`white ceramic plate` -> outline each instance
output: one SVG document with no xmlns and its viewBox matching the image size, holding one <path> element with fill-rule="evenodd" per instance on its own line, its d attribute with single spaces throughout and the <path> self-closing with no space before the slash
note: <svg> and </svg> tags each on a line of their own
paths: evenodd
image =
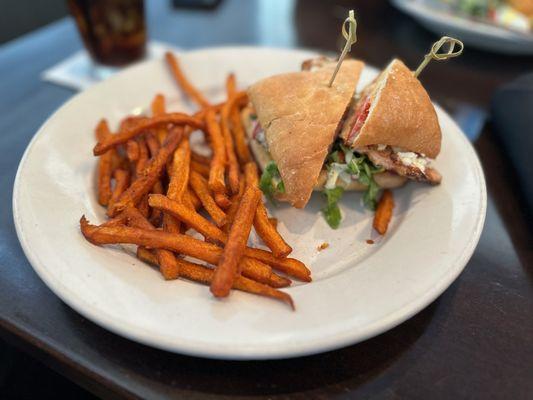
<svg viewBox="0 0 533 400">
<path fill-rule="evenodd" d="M 85 241 L 79 231 L 78 220 L 83 213 L 95 224 L 104 221 L 104 210 L 96 203 L 94 173 L 96 161 L 90 153 L 94 143 L 93 129 L 99 119 L 106 116 L 113 127 L 127 112 L 146 107 L 157 92 L 165 93 L 176 109 L 187 109 L 162 61 L 149 61 L 126 71 L 74 97 L 49 118 L 30 143 L 20 164 L 14 188 L 14 219 L 21 244 L 34 269 L 49 287 L 68 305 L 96 323 L 118 334 L 155 347 L 186 354 L 226 359 L 258 359 L 281 358 L 316 353 L 352 344 L 392 328 L 424 308 L 446 289 L 463 269 L 477 244 L 485 216 L 486 194 L 482 170 L 472 146 L 447 114 L 437 107 L 443 134 L 442 152 L 436 164 L 444 177 L 442 185 L 435 187 L 412 183 L 395 192 L 396 205 L 392 225 L 386 237 L 372 245 L 365 242 L 372 237 L 371 214 L 363 209 L 360 194 L 346 195 L 342 203 L 344 220 L 339 230 L 331 230 L 320 215 L 321 197 L 315 194 L 305 211 L 284 207 L 271 210 L 280 221 L 280 231 L 295 248 L 294 256 L 306 262 L 313 272 L 314 282 L 285 289 L 294 297 L 297 309 L 295 313 L 282 303 L 239 292 L 222 301 L 213 298 L 205 286 L 184 281 L 164 281 L 158 273 L 118 247 L 96 247 Z M 215 101 L 222 99 L 225 74 L 234 70 L 242 87 L 262 77 L 280 72 L 298 70 L 301 61 L 312 56 L 311 52 L 244 47 L 200 50 L 181 54 L 182 65 L 192 81 Z M 366 68 L 361 83 L 368 82 L 376 73 L 376 69 Z M 317 246 L 324 242 L 331 244 L 326 250 L 318 253 Z"/>
<path fill-rule="evenodd" d="M 463 41 L 466 45 L 470 45 L 481 49 L 501 53 L 519 55 L 529 55 L 533 54 L 533 35 L 511 30 L 495 25 L 488 24 L 439 11 L 425 4 L 419 0 L 390 0 L 396 7 L 414 18 L 421 24 L 429 30 L 440 35 L 447 35 L 455 37 Z"/>
</svg>

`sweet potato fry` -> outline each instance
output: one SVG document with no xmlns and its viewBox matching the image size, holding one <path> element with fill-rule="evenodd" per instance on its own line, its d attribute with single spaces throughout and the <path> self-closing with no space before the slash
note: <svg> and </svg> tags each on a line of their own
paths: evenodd
<svg viewBox="0 0 533 400">
<path fill-rule="evenodd" d="M 203 177 L 195 171 L 190 171 L 190 184 L 193 190 L 196 194 L 200 200 L 203 206 L 207 212 L 213 219 L 218 227 L 223 226 L 226 222 L 226 215 L 222 209 L 216 204 L 213 198 L 210 194 L 207 185 L 207 183 Z"/>
<path fill-rule="evenodd" d="M 121 169 L 116 169 L 114 172 L 114 176 L 115 182 L 113 190 L 112 195 L 109 201 L 109 207 L 113 207 L 114 204 L 129 185 L 129 172 L 125 170 Z"/>
<path fill-rule="evenodd" d="M 194 113 L 193 116 L 200 119 L 203 119 L 208 111 L 212 111 L 216 114 L 220 112 L 226 101 L 224 101 L 219 103 L 202 109 Z"/>
<path fill-rule="evenodd" d="M 161 147 L 159 141 L 152 132 L 147 132 L 146 137 L 146 143 L 150 153 L 150 157 L 155 157 Z M 160 226 L 162 219 L 162 212 L 159 210 L 151 210 L 149 220 L 156 227 Z M 161 180 L 157 180 L 153 187 L 152 193 L 160 194 L 164 193 L 162 184 Z"/>
<path fill-rule="evenodd" d="M 268 217 L 269 221 L 274 228 L 275 229 L 277 229 L 278 221 L 278 219 L 273 217 Z"/>
<path fill-rule="evenodd" d="M 149 132 L 146 135 L 146 143 L 148 147 L 150 153 L 150 157 L 154 157 L 156 155 L 160 148 L 160 144 L 158 138 L 157 140 L 153 133 Z"/>
<path fill-rule="evenodd" d="M 380 200 L 377 206 L 373 222 L 373 227 L 380 235 L 384 235 L 387 231 L 392 216 L 394 205 L 393 193 L 389 190 L 384 190 Z"/>
<path fill-rule="evenodd" d="M 112 152 L 112 170 L 114 171 L 117 169 L 128 169 L 129 163 L 129 161 L 126 156 L 124 144 L 116 147 L 114 152 Z"/>
<path fill-rule="evenodd" d="M 168 280 L 177 279 L 180 273 L 177 259 L 171 251 L 163 249 L 155 249 L 155 253 L 160 267 L 160 271 L 165 279 Z M 148 230 L 155 230 L 154 226 L 135 208 L 129 208 L 124 211 L 128 219 L 128 225 L 132 227 Z"/>
<path fill-rule="evenodd" d="M 156 116 L 161 115 L 166 113 L 165 98 L 162 94 L 157 94 L 152 101 L 151 106 L 152 115 Z M 159 143 L 162 144 L 167 135 L 167 131 L 166 127 L 160 127 L 155 130 L 155 134 Z"/>
<path fill-rule="evenodd" d="M 298 260 L 293 258 L 281 258 L 275 257 L 272 253 L 265 250 L 248 247 L 245 252 L 246 256 L 260 261 L 270 266 L 275 269 L 299 280 L 307 282 L 311 282 L 311 272 L 305 265 L 305 264 Z"/>
<path fill-rule="evenodd" d="M 178 85 L 186 94 L 190 98 L 195 102 L 202 108 L 209 107 L 210 105 L 209 101 L 190 83 L 182 71 L 179 65 L 177 58 L 170 52 L 165 52 L 165 58 L 168 65 L 171 70 L 172 74 Z"/>
<path fill-rule="evenodd" d="M 231 204 L 226 213 L 227 217 L 227 221 L 223 228 L 224 232 L 228 233 L 234 220 L 236 212 L 240 203 L 242 197 L 244 193 L 245 184 L 245 180 L 241 178 L 239 182 L 239 192 L 231 197 Z"/>
<path fill-rule="evenodd" d="M 243 169 L 244 171 L 245 180 L 247 185 L 256 185 L 257 187 L 258 177 L 258 173 L 257 166 L 254 162 L 250 162 L 246 164 L 245 164 Z"/>
<path fill-rule="evenodd" d="M 229 208 L 231 206 L 231 202 L 229 198 L 223 193 L 215 193 L 214 195 L 214 199 L 217 204 L 221 209 L 225 210 Z"/>
<path fill-rule="evenodd" d="M 154 250 L 151 250 L 141 246 L 137 247 L 136 255 L 138 259 L 152 265 L 159 267 L 159 264 L 156 256 L 154 252 Z"/>
<path fill-rule="evenodd" d="M 160 115 L 165 113 L 166 112 L 165 101 L 165 96 L 159 93 L 153 98 L 151 105 L 151 110 L 153 115 Z"/>
<path fill-rule="evenodd" d="M 119 131 L 120 131 L 131 128 L 141 120 L 145 118 L 142 116 L 134 116 L 130 115 L 121 120 L 120 124 L 119 125 Z"/>
<path fill-rule="evenodd" d="M 215 114 L 212 110 L 208 109 L 205 116 L 206 127 L 210 139 L 213 155 L 210 166 L 209 187 L 213 192 L 224 193 L 226 190 L 224 175 L 225 170 L 226 156 L 225 141 Z"/>
<path fill-rule="evenodd" d="M 283 258 L 292 252 L 292 248 L 285 241 L 276 229 L 271 223 L 268 216 L 265 205 L 261 202 L 258 206 L 254 219 L 253 224 L 256 232 L 266 245 L 271 250 L 275 257 Z"/>
<path fill-rule="evenodd" d="M 97 143 L 93 150 L 94 155 L 98 155 L 102 154 L 109 149 L 119 144 L 125 143 L 125 142 L 149 129 L 168 124 L 179 125 L 188 125 L 194 128 L 203 129 L 204 125 L 203 121 L 194 117 L 181 113 L 169 113 L 149 118 L 145 118 L 139 121 L 134 125 L 123 130 L 115 134 L 108 136 Z"/>
<path fill-rule="evenodd" d="M 170 173 L 169 172 L 170 178 L 167 194 L 170 199 L 180 201 L 182 200 L 183 196 L 187 189 L 190 171 L 190 160 L 191 154 L 189 140 L 184 138 L 175 152 L 174 153 Z"/>
<path fill-rule="evenodd" d="M 191 160 L 195 162 L 196 163 L 202 164 L 208 166 L 210 165 L 212 159 L 211 158 L 211 157 L 204 156 L 199 154 L 194 151 L 191 151 Z"/>
<path fill-rule="evenodd" d="M 290 286 L 291 280 L 285 277 L 280 276 L 273 272 L 270 266 L 256 259 L 248 257 L 243 257 L 238 268 L 241 272 L 242 275 L 259 282 L 267 284 L 272 287 L 279 288 Z"/>
<path fill-rule="evenodd" d="M 250 151 L 247 144 L 245 132 L 241 118 L 241 114 L 239 108 L 234 106 L 230 111 L 231 130 L 234 140 L 235 146 L 235 150 L 241 166 L 251 161 Z"/>
<path fill-rule="evenodd" d="M 188 188 L 184 195 L 184 203 L 188 205 L 192 208 L 196 210 L 199 210 L 202 206 L 202 204 L 200 200 L 193 190 L 189 188 Z"/>
<path fill-rule="evenodd" d="M 111 149 L 100 156 L 98 163 L 98 173 L 97 184 L 98 202 L 103 206 L 107 206 L 112 196 L 111 182 L 112 174 L 112 165 L 113 153 L 115 153 L 115 149 Z M 98 142 L 104 140 L 111 135 L 106 119 L 102 119 L 98 124 L 95 130 L 95 134 Z"/>
<path fill-rule="evenodd" d="M 155 157 L 151 159 L 139 178 L 133 182 L 131 186 L 123 193 L 113 207 L 108 209 L 108 215 L 113 216 L 128 207 L 134 207 L 153 187 L 160 177 L 167 162 L 179 144 L 182 136 L 179 132 L 172 131 L 168 136 L 165 143 Z"/>
<path fill-rule="evenodd" d="M 190 151 L 189 140 L 184 138 L 175 152 L 169 169 L 169 177 L 170 179 L 166 195 L 173 199 L 182 201 L 184 194 L 187 189 L 189 179 Z M 181 225 L 179 221 L 171 215 L 166 212 L 163 216 L 163 229 L 168 232 L 176 233 L 180 233 L 180 229 Z"/>
<path fill-rule="evenodd" d="M 139 203 L 138 202 L 137 208 L 141 213 L 144 217 L 148 218 L 150 213 L 150 208 L 148 202 L 148 194 L 144 195 Z"/>
<path fill-rule="evenodd" d="M 259 283 L 243 276 L 238 276 L 233 285 L 234 289 L 254 294 L 279 300 L 289 305 L 294 311 L 294 304 L 291 297 L 287 294 L 264 284 Z M 178 259 L 180 266 L 180 277 L 208 285 L 212 282 L 214 269 L 184 260 Z M 137 257 L 141 260 L 155 266 L 159 266 L 158 260 L 152 251 L 142 247 L 138 247 L 137 252 Z"/>
<path fill-rule="evenodd" d="M 254 219 L 254 227 L 257 234 L 271 250 L 275 257 L 279 257 L 281 258 L 285 257 L 292 252 L 292 248 L 288 245 L 276 229 L 270 222 L 266 208 L 263 202 L 259 202 Z M 252 184 L 256 187 L 258 184 L 258 177 L 257 168 L 255 163 L 249 163 L 245 165 L 245 173 L 247 184 Z"/>
<path fill-rule="evenodd" d="M 168 232 L 173 233 L 181 233 L 181 229 L 182 227 L 179 221 L 175 218 L 168 214 L 163 214 L 163 229 Z"/>
<path fill-rule="evenodd" d="M 181 254 L 186 255 L 216 265 L 219 261 L 223 251 L 220 247 L 194 238 L 183 234 L 177 234 L 156 230 L 151 230 L 120 226 L 110 227 L 100 227 L 90 224 L 83 215 L 80 221 L 80 226 L 82 233 L 88 241 L 96 245 L 125 243 L 157 249 L 166 249 Z M 274 287 L 282 287 L 290 284 L 290 281 L 279 276 L 272 272 L 271 268 L 259 260 L 246 257 L 240 262 L 241 274 L 262 283 L 268 284 Z"/>
<path fill-rule="evenodd" d="M 236 93 L 236 78 L 234 73 L 229 73 L 226 79 L 226 89 L 227 97 L 229 98 Z"/>
<path fill-rule="evenodd" d="M 125 212 L 122 212 L 115 217 L 97 226 L 100 227 L 114 227 L 124 225 L 127 223 L 127 216 Z"/>
<path fill-rule="evenodd" d="M 209 177 L 209 172 L 210 170 L 209 165 L 199 163 L 193 160 L 191 160 L 190 164 L 190 168 L 195 171 L 197 172 L 205 178 L 208 179 Z"/>
<path fill-rule="evenodd" d="M 131 162 L 135 162 L 139 159 L 140 151 L 138 142 L 134 140 L 129 140 L 126 144 L 126 151 L 127 157 Z"/>
<path fill-rule="evenodd" d="M 149 218 L 149 222 L 152 224 L 156 227 L 160 227 L 162 222 L 163 216 L 163 212 L 157 209 L 151 209 L 150 212 Z M 151 193 L 156 194 L 162 195 L 164 193 L 163 186 L 160 180 L 156 182 L 151 191 Z"/>
<path fill-rule="evenodd" d="M 139 156 L 135 164 L 135 169 L 136 177 L 138 178 L 142 173 L 142 172 L 146 167 L 149 160 L 149 152 L 148 147 L 144 138 L 145 137 L 138 138 Z"/>
<path fill-rule="evenodd" d="M 248 238 L 252 227 L 254 215 L 261 196 L 259 189 L 254 186 L 249 186 L 245 191 L 235 217 L 235 221 L 230 230 L 224 251 L 216 268 L 210 288 L 211 292 L 217 297 L 224 297 L 228 296 L 234 281 L 239 271 L 238 267 L 245 251 Z"/>
<path fill-rule="evenodd" d="M 238 192 L 239 188 L 239 164 L 235 153 L 233 137 L 230 131 L 229 116 L 230 108 L 234 101 L 234 97 L 231 97 L 225 105 L 223 106 L 221 114 L 221 129 L 224 141 L 228 171 L 228 182 L 231 193 L 234 194 Z"/>
<path fill-rule="evenodd" d="M 167 191 L 167 195 L 170 199 L 182 202 L 188 187 L 190 164 L 190 148 L 189 139 L 185 137 L 174 154 L 169 171 L 169 177 L 170 179 Z M 171 215 L 165 212 L 163 220 L 163 227 L 167 232 L 180 233 L 180 223 Z"/>
</svg>

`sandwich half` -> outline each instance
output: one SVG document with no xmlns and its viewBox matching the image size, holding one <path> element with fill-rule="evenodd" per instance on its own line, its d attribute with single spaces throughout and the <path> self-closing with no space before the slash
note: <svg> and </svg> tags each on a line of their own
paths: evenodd
<svg viewBox="0 0 533 400">
<path fill-rule="evenodd" d="M 401 60 L 394 59 L 371 84 L 363 90 L 357 102 L 350 107 L 344 124 L 340 133 L 340 138 L 345 145 L 360 154 L 365 154 L 374 165 L 406 178 L 436 184 L 440 183 L 441 176 L 430 164 L 430 159 L 434 159 L 439 154 L 441 146 L 441 131 L 434 107 L 427 93 L 419 81 Z"/>
<path fill-rule="evenodd" d="M 367 190 L 369 185 L 367 180 L 360 180 L 358 175 L 340 172 L 335 176 L 335 166 L 330 166 L 341 159 L 346 162 L 345 151 L 351 153 L 350 149 L 346 148 L 335 140 L 341 130 L 351 104 L 355 104 L 355 91 L 364 63 L 356 60 L 346 60 L 342 65 L 331 88 L 327 84 L 336 66 L 336 62 L 322 57 L 304 62 L 301 72 L 282 74 L 264 79 L 251 86 L 248 91 L 251 104 L 242 111 L 242 117 L 252 151 L 266 178 L 267 191 L 279 200 L 287 201 L 296 208 L 304 208 L 310 197 L 313 189 L 323 190 L 325 186 L 331 187 L 331 180 L 345 190 Z M 375 167 L 371 172 L 380 187 L 389 188 L 400 186 L 405 182 L 405 178 Z M 360 157 L 358 166 L 362 167 L 367 157 Z"/>
</svg>

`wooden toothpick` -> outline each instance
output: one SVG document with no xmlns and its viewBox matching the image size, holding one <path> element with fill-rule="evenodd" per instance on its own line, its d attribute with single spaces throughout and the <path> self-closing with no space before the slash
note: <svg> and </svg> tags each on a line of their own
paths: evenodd
<svg viewBox="0 0 533 400">
<path fill-rule="evenodd" d="M 327 86 L 331 87 L 333 83 L 343 61 L 347 54 L 351 50 L 351 46 L 356 43 L 357 39 L 356 33 L 357 25 L 354 14 L 354 10 L 349 10 L 348 18 L 345 19 L 342 26 L 342 36 L 346 39 L 346 43 L 343 49 L 338 61 L 335 69 Z M 346 28 L 346 24 L 348 24 L 348 31 Z"/>
</svg>

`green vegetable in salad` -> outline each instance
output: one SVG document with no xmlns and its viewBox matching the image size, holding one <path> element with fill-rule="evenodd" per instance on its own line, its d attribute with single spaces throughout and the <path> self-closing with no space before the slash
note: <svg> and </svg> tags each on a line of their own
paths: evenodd
<svg viewBox="0 0 533 400">
<path fill-rule="evenodd" d="M 342 217 L 338 203 L 344 191 L 341 187 L 337 187 L 333 189 L 324 189 L 324 193 L 326 197 L 326 206 L 321 210 L 327 222 L 331 228 L 336 229 L 339 227 Z"/>
<path fill-rule="evenodd" d="M 339 142 L 334 145 L 334 151 L 329 155 L 326 166 L 328 170 L 328 180 L 326 183 L 326 188 L 331 190 L 335 185 L 338 178 L 349 181 L 352 177 L 356 177 L 361 183 L 368 187 L 363 196 L 363 202 L 368 209 L 375 210 L 377 203 L 377 198 L 380 189 L 373 177 L 374 174 L 382 172 L 384 168 L 375 166 L 366 155 L 356 153 Z"/>
<path fill-rule="evenodd" d="M 277 165 L 274 161 L 270 161 L 265 168 L 261 176 L 259 183 L 259 187 L 265 195 L 271 202 L 275 204 L 274 197 L 276 193 L 285 193 L 285 187 L 280 175 Z"/>
</svg>

